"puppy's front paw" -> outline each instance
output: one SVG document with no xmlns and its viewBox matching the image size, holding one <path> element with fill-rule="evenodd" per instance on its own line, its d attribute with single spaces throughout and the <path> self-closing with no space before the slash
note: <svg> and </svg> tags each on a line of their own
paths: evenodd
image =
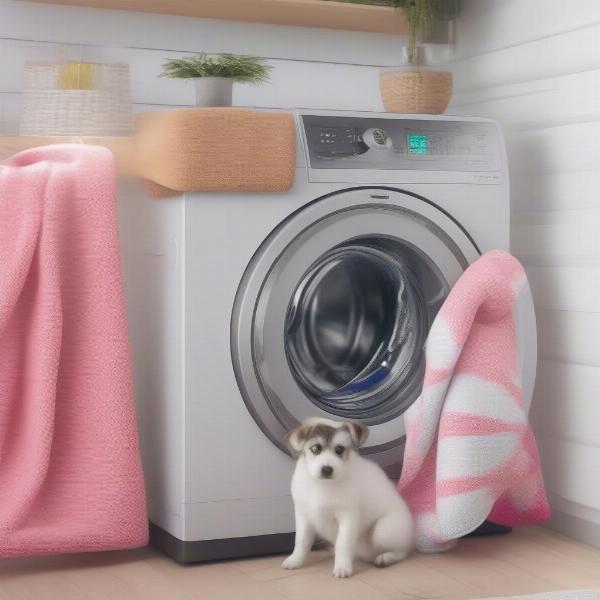
<svg viewBox="0 0 600 600">
<path fill-rule="evenodd" d="M 352 562 L 348 561 L 341 561 L 337 560 L 334 565 L 333 574 L 337 578 L 346 578 L 351 576 L 353 571 L 353 567 Z"/>
<path fill-rule="evenodd" d="M 296 555 L 292 554 L 284 560 L 282 564 L 282 568 L 290 570 L 297 569 L 301 568 L 304 563 L 304 558 Z"/>
</svg>

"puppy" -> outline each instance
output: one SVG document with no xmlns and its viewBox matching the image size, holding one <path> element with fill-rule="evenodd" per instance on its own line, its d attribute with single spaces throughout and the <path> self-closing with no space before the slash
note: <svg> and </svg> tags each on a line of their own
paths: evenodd
<svg viewBox="0 0 600 600">
<path fill-rule="evenodd" d="M 295 547 L 292 554 L 281 564 L 284 569 L 296 569 L 303 566 L 317 535 L 334 545 L 335 555 L 333 575 L 339 578 L 352 576 L 354 557 L 383 567 L 404 559 L 414 546 L 413 520 L 409 509 L 381 468 L 358 454 L 357 450 L 367 438 L 368 429 L 360 424 L 319 418 L 309 420 L 289 433 L 287 441 L 298 458 L 291 485 L 294 503 L 296 527 Z"/>
</svg>

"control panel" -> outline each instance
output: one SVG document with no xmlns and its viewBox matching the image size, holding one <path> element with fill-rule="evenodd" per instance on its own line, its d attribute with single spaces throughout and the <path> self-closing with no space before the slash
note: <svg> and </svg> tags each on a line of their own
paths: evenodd
<svg viewBox="0 0 600 600">
<path fill-rule="evenodd" d="M 493 123 L 482 121 L 442 120 L 426 119 L 330 116 L 303 114 L 301 118 L 308 151 L 309 164 L 312 169 L 368 169 L 482 172 L 499 171 L 501 163 L 497 129 Z"/>
</svg>

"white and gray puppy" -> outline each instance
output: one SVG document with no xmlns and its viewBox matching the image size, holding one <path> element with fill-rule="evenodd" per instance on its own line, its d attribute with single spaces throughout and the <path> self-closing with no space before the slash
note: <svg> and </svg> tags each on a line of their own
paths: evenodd
<svg viewBox="0 0 600 600">
<path fill-rule="evenodd" d="M 383 567 L 401 560 L 414 548 L 413 520 L 409 509 L 384 472 L 377 464 L 360 456 L 356 449 L 366 440 L 368 429 L 360 424 L 319 418 L 309 420 L 288 434 L 289 445 L 298 457 L 291 485 L 295 511 L 296 533 L 294 552 L 281 564 L 284 569 L 296 569 L 303 566 L 317 535 L 334 544 L 335 555 L 333 575 L 337 577 L 348 577 L 352 575 L 354 558 L 358 558 Z"/>
</svg>

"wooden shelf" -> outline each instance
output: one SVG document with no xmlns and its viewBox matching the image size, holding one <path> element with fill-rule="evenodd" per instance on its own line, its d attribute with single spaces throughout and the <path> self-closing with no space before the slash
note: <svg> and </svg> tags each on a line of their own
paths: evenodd
<svg viewBox="0 0 600 600">
<path fill-rule="evenodd" d="M 33 0 L 41 3 L 123 10 L 173 15 L 286 25 L 339 29 L 394 34 L 405 34 L 407 30 L 406 21 L 403 12 L 390 7 L 354 4 L 327 0 Z"/>
</svg>

